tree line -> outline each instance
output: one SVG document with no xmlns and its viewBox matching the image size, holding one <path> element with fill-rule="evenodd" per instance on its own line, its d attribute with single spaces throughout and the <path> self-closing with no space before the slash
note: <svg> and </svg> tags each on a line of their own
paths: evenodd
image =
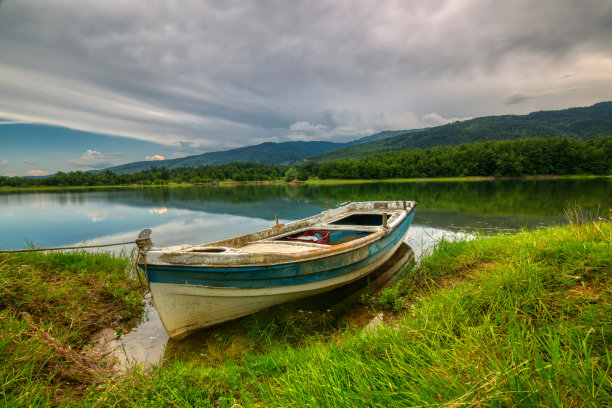
<svg viewBox="0 0 612 408">
<path fill-rule="evenodd" d="M 306 162 L 294 165 L 269 165 L 249 162 L 170 169 L 157 167 L 130 174 L 117 174 L 107 170 L 95 172 L 59 172 L 55 175 L 43 178 L 0 177 L 0 186 L 18 187 L 112 185 L 187 183 L 210 183 L 226 180 L 240 181 L 295 180 L 303 181 L 310 178 L 329 179 L 369 179 L 478 176 L 520 176 L 542 174 L 559 175 L 582 174 L 607 175 L 612 173 L 612 135 L 584 141 L 568 138 L 532 138 L 513 140 L 478 142 L 456 146 L 442 146 L 425 149 L 416 148 L 379 154 L 353 161 L 345 160 L 326 163 L 316 162 Z"/>
<path fill-rule="evenodd" d="M 513 140 L 478 142 L 456 146 L 442 146 L 425 149 L 412 149 L 383 153 L 367 157 L 357 161 L 339 161 L 327 163 L 314 163 L 306 166 L 311 173 L 316 173 L 319 178 L 324 179 L 336 178 L 347 179 L 366 178 L 370 179 L 436 177 L 489 176 L 520 176 L 542 174 L 558 175 L 581 174 L 607 175 L 612 173 L 612 135 L 585 141 L 569 138 L 532 138 Z"/>
</svg>

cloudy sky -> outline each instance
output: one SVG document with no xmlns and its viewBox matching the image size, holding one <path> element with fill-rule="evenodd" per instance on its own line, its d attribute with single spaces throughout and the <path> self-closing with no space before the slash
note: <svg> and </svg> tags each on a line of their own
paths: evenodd
<svg viewBox="0 0 612 408">
<path fill-rule="evenodd" d="M 459 0 L 366 0 L 242 1 L 166 0 L 0 0 L 0 174 L 39 174 L 61 170 L 97 168 L 137 160 L 176 157 L 270 141 L 305 140 L 346 141 L 388 129 L 406 129 L 432 126 L 463 118 L 589 105 L 612 98 L 612 0 L 511 0 L 507 2 Z M 59 136 L 56 128 L 41 126 L 25 130 L 14 125 L 32 123 L 72 128 L 77 131 Z M 35 150 L 31 140 L 48 139 Z"/>
</svg>

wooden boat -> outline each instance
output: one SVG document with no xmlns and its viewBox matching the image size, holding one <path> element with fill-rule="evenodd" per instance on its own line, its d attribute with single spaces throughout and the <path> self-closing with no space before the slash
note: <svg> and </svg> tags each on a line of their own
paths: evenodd
<svg viewBox="0 0 612 408">
<path fill-rule="evenodd" d="M 145 269 L 154 305 L 168 334 L 173 338 L 181 338 L 197 330 L 260 311 L 269 307 L 332 290 L 361 278 L 378 268 L 393 255 L 402 243 L 412 221 L 416 203 L 404 201 L 375 201 L 348 203 L 308 218 L 286 224 L 277 224 L 268 229 L 237 237 L 201 245 L 188 245 L 149 249 L 144 262 L 138 265 Z"/>
</svg>

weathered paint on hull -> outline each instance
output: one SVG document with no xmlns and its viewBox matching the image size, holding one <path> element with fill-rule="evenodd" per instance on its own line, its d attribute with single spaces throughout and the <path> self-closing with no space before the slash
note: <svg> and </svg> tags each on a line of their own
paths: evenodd
<svg viewBox="0 0 612 408">
<path fill-rule="evenodd" d="M 392 256 L 403 242 L 401 239 L 393 248 L 375 261 L 358 270 L 331 279 L 304 284 L 269 288 L 250 289 L 230 288 L 212 288 L 193 285 L 180 285 L 164 283 L 151 283 L 150 288 L 156 308 L 159 312 L 160 318 L 170 337 L 179 339 L 196 330 L 208 327 L 257 312 L 273 306 L 301 299 L 329 291 L 348 284 L 367 275 L 382 265 Z"/>
<path fill-rule="evenodd" d="M 335 246 L 336 251 L 326 251 L 326 256 L 317 256 L 320 251 L 315 251 L 313 256 L 292 262 L 237 266 L 225 265 L 192 265 L 163 263 L 164 252 L 157 256 L 161 263 L 147 263 L 149 283 L 155 306 L 170 337 L 181 338 L 196 330 L 254 313 L 272 306 L 296 300 L 329 291 L 364 277 L 385 263 L 400 247 L 414 217 L 414 203 L 406 212 L 395 220 L 390 229 L 383 229 L 351 244 Z"/>
</svg>

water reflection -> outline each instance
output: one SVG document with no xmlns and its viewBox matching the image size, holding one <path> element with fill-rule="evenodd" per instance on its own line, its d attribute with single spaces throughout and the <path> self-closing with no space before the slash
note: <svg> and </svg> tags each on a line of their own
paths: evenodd
<svg viewBox="0 0 612 408">
<path fill-rule="evenodd" d="M 144 319 L 139 325 L 119 338 L 111 342 L 108 348 L 115 349 L 114 353 L 121 367 L 128 368 L 142 364 L 148 364 L 152 365 L 157 364 L 162 360 L 169 338 L 163 326 L 156 310 L 152 305 L 152 301 L 149 294 L 144 302 L 145 306 Z"/>
<path fill-rule="evenodd" d="M 434 249 L 435 245 L 442 240 L 451 241 L 466 239 L 471 239 L 474 235 L 467 232 L 436 228 L 418 224 L 413 224 L 410 229 L 405 240 L 405 241 L 412 249 L 414 253 L 415 261 L 420 260 L 421 256 L 430 252 Z"/>
<path fill-rule="evenodd" d="M 524 227 L 533 228 L 565 222 L 563 209 L 577 202 L 587 211 L 606 214 L 612 205 L 612 178 L 586 180 L 465 182 L 443 183 L 376 183 L 338 186 L 320 185 L 293 186 L 285 185 L 226 187 L 150 188 L 133 190 L 83 191 L 0 194 L 0 248 L 22 248 L 28 241 L 43 246 L 57 246 L 77 243 L 103 241 L 116 236 L 135 236 L 140 229 L 148 227 L 153 228 L 158 241 L 163 244 L 178 243 L 181 237 L 176 225 L 183 224 L 187 233 L 192 223 L 222 218 L 227 222 L 207 226 L 193 242 L 203 242 L 251 231 L 254 226 L 248 220 L 255 220 L 264 227 L 273 222 L 275 214 L 287 221 L 308 217 L 323 210 L 327 201 L 332 209 L 338 202 L 377 200 L 416 200 L 419 204 L 414 222 L 434 228 L 460 230 L 516 230 Z M 169 229 L 166 225 L 175 227 L 173 237 L 161 236 L 160 230 Z M 237 220 L 238 216 L 245 228 L 229 226 Z M 185 237 L 181 242 L 192 242 Z"/>
<path fill-rule="evenodd" d="M 151 208 L 149 209 L 149 213 L 162 214 L 164 214 L 168 212 L 168 211 L 167 207 L 160 207 L 158 208 Z"/>
</svg>

